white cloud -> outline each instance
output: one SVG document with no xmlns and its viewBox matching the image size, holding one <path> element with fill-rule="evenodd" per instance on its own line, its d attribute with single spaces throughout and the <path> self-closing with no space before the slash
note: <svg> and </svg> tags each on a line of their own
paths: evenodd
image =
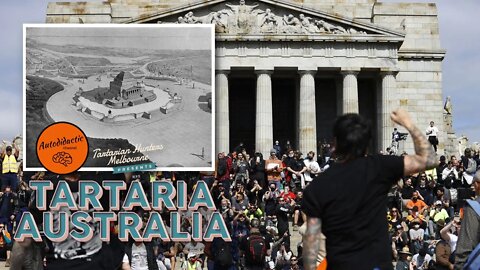
<svg viewBox="0 0 480 270">
<path fill-rule="evenodd" d="M 480 100 L 480 88 L 478 85 L 478 77 L 480 73 L 480 54 L 478 44 L 480 44 L 480 29 L 478 26 L 478 11 L 480 8 L 480 1 L 474 0 L 465 0 L 461 1 L 443 0 L 381 0 L 378 2 L 429 2 L 436 3 L 438 12 L 440 36 L 442 47 L 448 51 L 443 63 L 443 89 L 444 97 L 451 96 L 454 109 L 454 129 L 458 135 L 463 134 L 470 138 L 471 141 L 480 141 L 480 118 L 477 117 L 478 103 Z"/>
<path fill-rule="evenodd" d="M 0 89 L 0 100 L 2 101 L 0 105 L 0 117 L 2 120 L 0 124 L 0 140 L 10 140 L 22 132 L 22 122 L 23 118 L 22 109 L 22 99 L 21 95 Z"/>
</svg>

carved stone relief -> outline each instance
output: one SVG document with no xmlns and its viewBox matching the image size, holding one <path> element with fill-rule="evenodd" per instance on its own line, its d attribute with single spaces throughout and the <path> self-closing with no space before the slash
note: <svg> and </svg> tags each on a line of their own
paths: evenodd
<svg viewBox="0 0 480 270">
<path fill-rule="evenodd" d="M 206 15 L 198 17 L 194 15 L 193 11 L 188 12 L 182 16 L 178 17 L 174 23 L 183 24 L 214 24 L 216 33 L 243 34 L 317 34 L 367 35 L 367 32 L 350 27 L 345 27 L 337 24 L 299 14 L 298 17 L 291 14 L 277 15 L 269 8 L 263 10 L 258 8 L 259 4 L 250 5 L 246 5 L 244 0 L 240 0 L 239 5 L 225 4 L 226 8 L 216 11 L 211 12 Z M 159 21 L 159 23 L 172 23 L 167 21 Z"/>
</svg>

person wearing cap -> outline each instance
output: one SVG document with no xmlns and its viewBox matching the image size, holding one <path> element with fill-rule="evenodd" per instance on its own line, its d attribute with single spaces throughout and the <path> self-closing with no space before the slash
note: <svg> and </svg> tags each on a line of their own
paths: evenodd
<svg viewBox="0 0 480 270">
<path fill-rule="evenodd" d="M 265 161 L 261 152 L 256 152 L 254 156 L 255 157 L 250 160 L 250 167 L 252 174 L 251 173 L 251 178 L 255 181 L 257 181 L 260 186 L 260 187 L 264 188 L 266 187 L 265 176 Z"/>
<path fill-rule="evenodd" d="M 461 227 L 457 244 L 455 256 L 455 269 L 463 269 L 463 267 L 466 262 L 469 255 L 475 248 L 480 242 L 480 217 L 474 209 L 472 205 L 476 205 L 475 207 L 479 208 L 480 200 L 480 169 L 475 174 L 473 180 L 473 186 L 475 191 L 476 199 L 467 202 L 464 207 L 463 215 L 463 219 L 461 223 Z"/>
<path fill-rule="evenodd" d="M 431 209 L 429 214 L 430 218 L 428 222 L 430 236 L 434 238 L 438 237 L 439 227 L 444 227 L 442 226 L 438 226 L 442 224 L 444 225 L 449 217 L 448 213 L 447 212 L 443 207 L 443 205 L 442 201 L 438 200 L 434 203 L 434 205 L 433 209 Z"/>
<path fill-rule="evenodd" d="M 321 174 L 304 189 L 304 200 L 302 206 L 307 216 L 307 228 L 303 242 L 303 257 L 305 269 L 310 270 L 316 269 L 317 265 L 316 259 L 321 240 L 320 232 L 324 233 L 327 239 L 326 245 L 327 253 L 328 269 L 342 270 L 357 269 L 392 269 L 391 238 L 388 233 L 388 224 L 385 215 L 385 208 L 387 204 L 387 195 L 391 187 L 403 177 L 437 167 L 438 161 L 436 155 L 424 134 L 419 128 L 415 126 L 408 113 L 401 108 L 391 113 L 391 118 L 393 122 L 405 128 L 410 134 L 414 143 L 415 154 L 403 156 L 369 155 L 369 148 L 373 134 L 371 123 L 358 114 L 346 114 L 341 116 L 335 121 L 333 129 L 336 161 L 327 171 Z"/>
<path fill-rule="evenodd" d="M 11 153 L 13 152 L 12 146 L 7 146 L 4 151 L 0 152 L 0 158 L 2 161 L 2 182 L 1 189 L 4 190 L 6 186 L 11 186 L 12 190 L 16 191 L 18 183 L 18 176 L 17 178 L 18 168 L 17 161 L 19 154 L 19 150 L 15 143 L 12 144 L 15 149 L 15 153 Z"/>
<path fill-rule="evenodd" d="M 183 252 L 185 255 L 194 254 L 199 258 L 203 260 L 205 256 L 204 254 L 205 246 L 203 243 L 195 241 L 196 240 L 190 239 L 192 240 L 188 243 L 186 243 L 183 249 Z"/>
<path fill-rule="evenodd" d="M 273 149 L 277 150 L 276 151 L 276 155 L 278 159 L 282 154 L 281 147 L 278 140 L 276 140 L 273 146 Z"/>
<path fill-rule="evenodd" d="M 413 270 L 415 269 L 415 265 L 413 261 L 412 260 L 412 254 L 409 250 L 408 247 L 405 247 L 397 253 L 399 254 L 399 259 L 396 265 L 395 270 Z"/>
<path fill-rule="evenodd" d="M 423 247 L 422 247 L 419 252 L 412 257 L 412 261 L 415 266 L 416 266 L 415 270 L 424 270 L 429 269 L 429 265 L 432 258 L 427 252 L 427 248 Z"/>
<path fill-rule="evenodd" d="M 231 200 L 231 196 L 230 192 L 231 191 L 226 189 L 224 183 L 217 180 L 215 180 L 210 191 L 212 195 L 216 208 L 220 208 L 222 201 L 225 200 L 229 201 Z"/>
<path fill-rule="evenodd" d="M 202 268 L 201 262 L 197 257 L 195 253 L 188 253 L 187 258 L 187 259 L 182 265 L 182 270 L 201 270 Z"/>
<path fill-rule="evenodd" d="M 404 229 L 404 227 L 400 224 L 398 224 L 394 229 L 396 230 L 395 231 L 392 237 L 392 244 L 393 242 L 396 250 L 394 250 L 394 254 L 405 247 L 408 247 L 409 241 L 408 236 Z"/>
<path fill-rule="evenodd" d="M 412 227 L 409 231 L 409 234 L 411 242 L 411 250 L 415 253 L 417 253 L 422 246 L 423 247 L 425 230 L 422 228 L 417 220 L 411 222 Z"/>
<path fill-rule="evenodd" d="M 280 189 L 281 185 L 281 179 L 282 181 L 281 173 L 284 169 L 282 161 L 277 158 L 276 154 L 276 150 L 272 148 L 270 151 L 270 156 L 265 162 L 265 169 L 267 176 L 268 184 L 274 183 L 276 185 L 276 189 Z"/>
</svg>

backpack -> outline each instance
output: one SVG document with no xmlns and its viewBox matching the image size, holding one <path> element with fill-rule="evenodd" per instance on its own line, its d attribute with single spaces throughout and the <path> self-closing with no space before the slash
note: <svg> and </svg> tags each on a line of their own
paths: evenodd
<svg viewBox="0 0 480 270">
<path fill-rule="evenodd" d="M 216 265 L 227 268 L 233 264 L 233 259 L 231 251 L 230 245 L 224 241 L 221 241 L 216 248 L 214 255 L 214 261 L 215 265 Z"/>
<path fill-rule="evenodd" d="M 466 264 L 465 264 L 463 269 L 466 270 L 476 270 L 480 269 L 480 242 L 470 254 L 468 257 Z M 466 202 L 470 205 L 475 212 L 476 214 L 480 216 L 480 203 L 476 201 L 472 200 L 467 200 Z"/>
<path fill-rule="evenodd" d="M 265 238 L 261 235 L 250 235 L 247 239 L 247 245 L 248 249 L 246 252 L 248 258 L 250 262 L 259 265 L 264 263 L 264 261 L 266 254 L 267 249 L 266 244 Z"/>
</svg>

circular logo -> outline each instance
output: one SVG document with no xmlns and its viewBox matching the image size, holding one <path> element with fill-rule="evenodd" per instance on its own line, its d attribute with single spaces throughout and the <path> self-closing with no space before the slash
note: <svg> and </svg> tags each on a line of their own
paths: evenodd
<svg viewBox="0 0 480 270">
<path fill-rule="evenodd" d="M 87 159 L 89 146 L 85 133 L 75 125 L 67 122 L 57 122 L 47 127 L 42 131 L 37 140 L 36 149 L 37 156 L 41 164 L 48 170 L 57 174 L 67 174 L 80 169 Z"/>
</svg>

